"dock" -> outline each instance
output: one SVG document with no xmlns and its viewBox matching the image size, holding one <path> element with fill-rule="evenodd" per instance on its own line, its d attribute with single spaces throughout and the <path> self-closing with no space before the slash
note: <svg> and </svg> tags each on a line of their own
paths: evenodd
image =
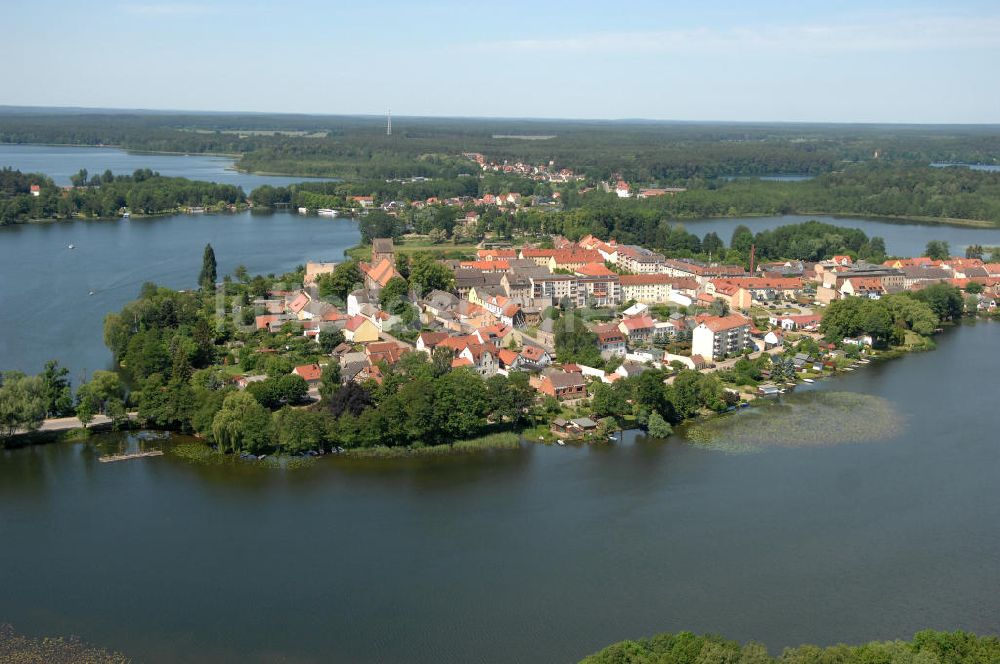
<svg viewBox="0 0 1000 664">
<path fill-rule="evenodd" d="M 138 458 L 162 456 L 165 453 L 161 450 L 148 450 L 150 451 L 135 452 L 123 454 L 111 455 L 106 455 L 98 458 L 98 461 L 106 463 L 129 460 Z"/>
</svg>

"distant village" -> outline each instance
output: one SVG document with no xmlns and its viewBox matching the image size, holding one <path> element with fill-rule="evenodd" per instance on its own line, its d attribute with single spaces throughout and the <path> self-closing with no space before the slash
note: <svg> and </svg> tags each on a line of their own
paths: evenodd
<svg viewBox="0 0 1000 664">
<path fill-rule="evenodd" d="M 880 265 L 854 261 L 847 255 L 820 262 L 767 262 L 751 267 L 668 258 L 646 248 L 588 235 L 576 242 L 555 235 L 551 248 L 483 241 L 471 260 L 440 260 L 454 275 L 454 288 L 410 295 L 409 301 L 419 312 L 419 333 L 410 342 L 392 334 L 400 319 L 380 307 L 380 292 L 398 273 L 394 240 L 382 237 L 372 241 L 371 260 L 359 264 L 364 283 L 338 305 L 320 298 L 317 279 L 335 269 L 336 263 L 308 262 L 301 288 L 275 292 L 254 303 L 256 328 L 277 332 L 290 326 L 316 342 L 324 335 L 340 330 L 345 341 L 333 349 L 329 361 L 339 364 L 342 382 L 382 381 L 382 371 L 408 353 L 446 349 L 453 367 L 467 367 L 485 377 L 526 371 L 537 393 L 571 404 L 587 397 L 595 383 L 610 383 L 655 368 L 715 371 L 729 367 L 741 357 L 782 351 L 786 337 L 822 339 L 819 330 L 824 307 L 841 298 L 877 298 L 942 282 L 966 289 L 972 281 L 982 286 L 977 300 L 982 311 L 994 311 L 1000 298 L 1000 264 L 965 258 L 934 260 L 923 258 L 891 259 Z M 559 360 L 556 339 L 559 322 L 546 314 L 554 308 L 579 311 L 605 364 L 597 368 Z M 795 356 L 795 370 L 819 369 L 843 352 L 828 346 L 823 356 Z M 325 367 L 319 364 L 294 368 L 315 391 Z M 844 339 L 842 344 L 871 345 L 871 338 Z M 246 376 L 239 379 L 242 385 L 264 377 Z M 761 394 L 774 389 L 762 385 Z"/>
</svg>

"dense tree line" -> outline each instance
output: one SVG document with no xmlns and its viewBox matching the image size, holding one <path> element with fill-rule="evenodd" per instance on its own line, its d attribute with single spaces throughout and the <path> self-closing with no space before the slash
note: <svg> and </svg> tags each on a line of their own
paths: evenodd
<svg viewBox="0 0 1000 664">
<path fill-rule="evenodd" d="M 965 304 L 959 289 L 948 284 L 938 283 L 926 287 L 918 291 L 885 295 L 876 300 L 854 297 L 834 301 L 827 308 L 822 319 L 820 328 L 827 340 L 837 342 L 842 339 L 866 334 L 872 337 L 876 345 L 897 345 L 903 342 L 905 330 L 910 330 L 924 337 L 932 334 L 942 321 L 959 319 L 965 313 Z"/>
<path fill-rule="evenodd" d="M 937 127 L 728 124 L 503 119 L 398 118 L 392 136 L 386 136 L 384 117 L 276 115 L 55 112 L 8 111 L 0 113 L 0 142 L 122 146 L 129 149 L 193 153 L 241 154 L 240 166 L 248 170 L 362 179 L 388 179 L 406 177 L 452 177 L 471 169 L 456 156 L 464 152 L 482 152 L 492 159 L 567 166 L 594 178 L 606 179 L 619 175 L 631 181 L 670 183 L 780 173 L 826 173 L 846 163 L 871 160 L 877 150 L 881 160 L 922 164 L 948 162 L 999 163 L 1000 135 L 993 127 Z M 517 136 L 549 137 L 544 140 L 518 140 Z"/>
<path fill-rule="evenodd" d="M 669 374 L 666 370 L 649 368 L 637 376 L 619 380 L 611 384 L 600 383 L 595 385 L 591 407 L 597 417 L 619 416 L 626 414 L 635 415 L 639 423 L 648 427 L 654 414 L 670 424 L 676 424 L 695 415 L 703 409 L 722 411 L 738 402 L 738 396 L 725 390 L 722 382 L 718 376 L 685 369 L 680 370 L 668 386 L 664 382 Z"/>
<path fill-rule="evenodd" d="M 178 178 L 168 178 L 146 169 L 141 169 L 128 176 L 114 176 L 109 172 L 89 177 L 84 169 L 74 177 L 79 184 L 70 189 L 58 188 L 50 178 L 37 174 L 25 174 L 4 168 L 0 173 L 0 225 L 25 222 L 35 219 L 63 219 L 77 216 L 90 217 L 115 217 L 125 209 L 135 214 L 158 214 L 193 206 L 217 208 L 245 203 L 245 195 L 240 187 Z M 39 196 L 32 195 L 29 187 L 34 184 L 40 185 Z"/>
<path fill-rule="evenodd" d="M 926 630 L 917 633 L 911 641 L 870 642 L 859 646 L 839 645 L 824 647 L 805 645 L 784 649 L 778 657 L 772 657 L 763 645 L 752 642 L 743 645 L 716 635 L 699 636 L 689 632 L 661 634 L 648 639 L 624 641 L 612 645 L 584 659 L 581 664 L 707 664 L 712 663 L 753 664 L 871 664 L 878 662 L 937 664 L 980 664 L 1000 660 L 1000 640 L 996 637 L 980 637 L 963 631 L 945 632 Z"/>
</svg>

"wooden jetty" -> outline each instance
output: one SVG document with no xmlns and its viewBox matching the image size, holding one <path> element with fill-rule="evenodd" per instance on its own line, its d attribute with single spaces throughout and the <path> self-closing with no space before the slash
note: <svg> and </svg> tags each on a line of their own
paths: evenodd
<svg viewBox="0 0 1000 664">
<path fill-rule="evenodd" d="M 161 450 L 151 450 L 147 451 L 135 452 L 130 453 L 111 455 L 107 455 L 97 458 L 101 462 L 107 463 L 121 461 L 139 458 L 161 456 L 165 453 Z"/>
</svg>

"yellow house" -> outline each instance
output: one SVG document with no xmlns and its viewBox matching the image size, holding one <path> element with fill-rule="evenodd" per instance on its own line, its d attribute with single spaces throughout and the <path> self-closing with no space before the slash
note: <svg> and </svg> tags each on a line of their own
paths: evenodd
<svg viewBox="0 0 1000 664">
<path fill-rule="evenodd" d="M 367 318 L 359 314 L 351 318 L 344 327 L 344 335 L 346 340 L 353 343 L 365 343 L 379 340 L 379 329 Z"/>
</svg>

